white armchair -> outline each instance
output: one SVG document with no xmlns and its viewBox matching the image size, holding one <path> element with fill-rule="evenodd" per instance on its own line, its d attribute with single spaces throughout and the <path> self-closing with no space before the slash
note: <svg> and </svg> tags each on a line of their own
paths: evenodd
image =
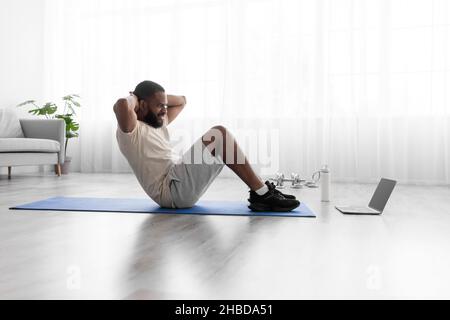
<svg viewBox="0 0 450 320">
<path fill-rule="evenodd" d="M 55 120 L 23 119 L 19 120 L 14 112 L 8 109 L 0 109 L 0 167 L 8 167 L 8 178 L 11 179 L 11 170 L 13 166 L 55 165 L 58 176 L 61 176 L 61 166 L 64 162 L 65 124 L 64 120 Z"/>
</svg>

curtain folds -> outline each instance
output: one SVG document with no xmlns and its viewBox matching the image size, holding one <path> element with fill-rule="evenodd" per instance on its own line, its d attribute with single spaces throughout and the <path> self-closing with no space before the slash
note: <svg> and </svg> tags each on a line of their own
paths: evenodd
<svg viewBox="0 0 450 320">
<path fill-rule="evenodd" d="M 242 142 L 261 174 L 297 172 L 307 178 L 324 164 L 330 165 L 335 180 L 368 182 L 377 181 L 381 175 L 409 183 L 450 184 L 450 129 L 449 82 L 450 5 L 448 0 L 167 0 L 46 0 L 45 53 L 45 97 L 51 100 L 68 93 L 79 93 L 83 98 L 83 107 L 80 114 L 81 135 L 78 140 L 70 142 L 68 153 L 73 156 L 75 168 L 83 172 L 131 172 L 115 141 L 116 121 L 111 107 L 118 98 L 126 95 L 138 82 L 148 79 L 162 84 L 168 93 L 187 95 L 188 107 L 171 128 L 176 148 L 180 152 L 210 127 L 219 124 L 226 125 Z"/>
</svg>

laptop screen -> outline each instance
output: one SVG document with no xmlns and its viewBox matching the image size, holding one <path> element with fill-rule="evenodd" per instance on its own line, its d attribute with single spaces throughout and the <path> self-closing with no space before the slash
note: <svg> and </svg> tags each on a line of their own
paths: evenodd
<svg viewBox="0 0 450 320">
<path fill-rule="evenodd" d="M 396 181 L 385 179 L 381 179 L 381 180 L 369 204 L 369 207 L 378 211 L 381 212 L 383 211 L 394 188 L 396 184 Z"/>
</svg>

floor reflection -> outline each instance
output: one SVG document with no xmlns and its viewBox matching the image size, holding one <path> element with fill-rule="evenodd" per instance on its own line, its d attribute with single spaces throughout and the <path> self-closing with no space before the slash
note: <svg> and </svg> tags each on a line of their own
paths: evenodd
<svg viewBox="0 0 450 320">
<path fill-rule="evenodd" d="M 231 272 L 232 261 L 238 253 L 240 257 L 245 256 L 247 250 L 252 247 L 256 237 L 268 227 L 280 223 L 283 219 L 259 217 L 227 217 L 184 215 L 153 215 L 144 221 L 140 227 L 129 266 L 129 292 L 133 292 L 126 298 L 132 299 L 205 298 L 221 284 L 216 282 L 212 288 L 210 284 L 211 278 L 219 279 L 218 274 Z"/>
</svg>

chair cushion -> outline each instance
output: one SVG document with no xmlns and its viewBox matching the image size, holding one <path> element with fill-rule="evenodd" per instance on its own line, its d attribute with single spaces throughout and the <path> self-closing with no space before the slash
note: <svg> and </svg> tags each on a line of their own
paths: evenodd
<svg viewBox="0 0 450 320">
<path fill-rule="evenodd" d="M 13 109 L 9 108 L 0 108 L 0 138 L 23 138 L 24 136 L 19 120 L 16 114 Z"/>
<path fill-rule="evenodd" d="M 55 153 L 60 151 L 60 144 L 58 141 L 45 139 L 16 138 L 15 138 L 0 138 L 0 153 L 25 152 L 34 152 L 51 153 Z"/>
</svg>

